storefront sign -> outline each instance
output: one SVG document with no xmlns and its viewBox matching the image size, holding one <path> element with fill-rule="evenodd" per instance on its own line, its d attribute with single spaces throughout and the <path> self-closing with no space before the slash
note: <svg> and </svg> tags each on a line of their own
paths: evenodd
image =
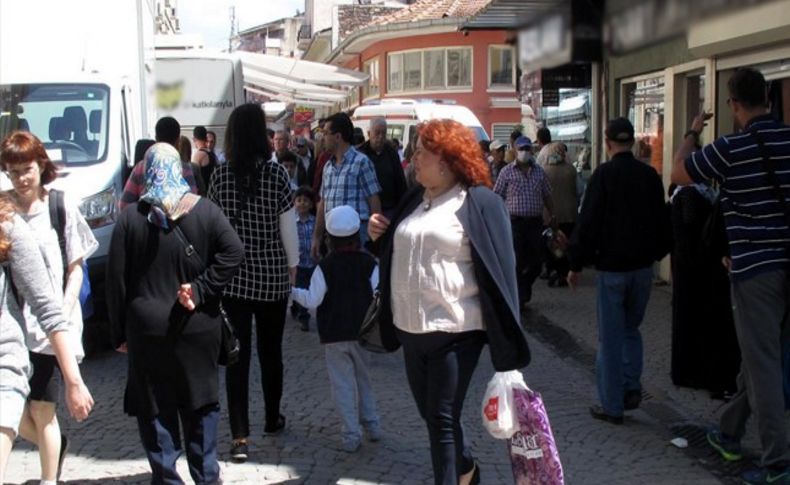
<svg viewBox="0 0 790 485">
<path fill-rule="evenodd" d="M 611 52 L 617 55 L 624 54 L 685 33 L 692 22 L 729 12 L 749 4 L 762 3 L 763 0 L 753 0 L 746 2 L 739 0 L 637 0 L 621 10 L 609 13 L 606 20 L 607 43 Z"/>
<path fill-rule="evenodd" d="M 518 34 L 520 67 L 524 72 L 555 67 L 570 63 L 580 63 L 599 62 L 602 57 L 602 41 L 603 37 L 602 22 L 603 2 L 599 0 L 573 0 L 563 4 L 557 9 L 540 17 L 534 22 L 521 29 Z"/>
<path fill-rule="evenodd" d="M 314 109 L 303 106 L 298 106 L 294 108 L 294 123 L 297 125 L 309 125 L 313 120 L 315 114 Z"/>
</svg>

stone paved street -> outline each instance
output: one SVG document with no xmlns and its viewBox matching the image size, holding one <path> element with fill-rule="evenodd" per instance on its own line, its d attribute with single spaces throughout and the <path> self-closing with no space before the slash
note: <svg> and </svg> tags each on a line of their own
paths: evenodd
<svg viewBox="0 0 790 485">
<path fill-rule="evenodd" d="M 644 327 L 646 354 L 645 387 L 650 396 L 641 409 L 630 414 L 624 426 L 617 427 L 591 420 L 587 408 L 596 398 L 591 359 L 596 340 L 592 278 L 587 274 L 582 288 L 574 293 L 566 289 L 549 290 L 543 281 L 536 283 L 536 297 L 526 319 L 534 361 L 525 371 L 526 382 L 544 395 L 569 484 L 722 484 L 713 456 L 672 447 L 670 426 L 680 423 L 712 421 L 719 405 L 702 392 L 675 389 L 669 382 L 669 290 L 656 288 Z M 401 354 L 373 356 L 372 373 L 386 438 L 379 444 L 364 444 L 360 452 L 350 455 L 339 450 L 339 422 L 332 407 L 321 348 L 315 331 L 302 333 L 295 322 L 289 320 L 284 344 L 286 359 L 284 413 L 288 418 L 288 431 L 278 438 L 261 438 L 263 411 L 259 386 L 254 384 L 250 462 L 243 465 L 228 463 L 229 432 L 225 418 L 220 425 L 220 448 L 225 483 L 390 484 L 432 484 L 427 435 L 407 387 Z M 83 364 L 84 374 L 98 404 L 88 422 L 79 425 L 65 417 L 61 421 L 72 442 L 62 477 L 66 484 L 145 483 L 150 479 L 133 420 L 122 414 L 122 399 L 125 376 L 125 356 L 108 353 Z M 485 387 L 493 372 L 488 353 L 484 353 L 469 394 L 465 415 L 468 436 L 482 467 L 482 484 L 505 484 L 513 482 L 505 444 L 490 437 L 481 425 L 479 413 Z M 38 452 L 19 442 L 11 456 L 8 477 L 9 483 L 22 483 L 38 478 Z M 184 458 L 179 463 L 183 478 L 189 479 Z"/>
</svg>

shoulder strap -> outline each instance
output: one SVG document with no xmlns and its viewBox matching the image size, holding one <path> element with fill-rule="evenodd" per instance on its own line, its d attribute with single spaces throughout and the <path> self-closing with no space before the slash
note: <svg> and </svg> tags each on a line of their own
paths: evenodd
<svg viewBox="0 0 790 485">
<path fill-rule="evenodd" d="M 178 225 L 174 223 L 173 230 L 174 232 L 183 245 L 187 258 L 191 258 L 195 254 L 205 269 L 205 263 L 200 255 L 194 247 Z"/>
<path fill-rule="evenodd" d="M 63 282 L 64 288 L 67 277 L 68 261 L 66 251 L 66 239 L 65 235 L 66 215 L 64 196 L 64 192 L 53 189 L 49 191 L 49 213 L 52 227 L 56 230 L 62 259 L 63 271 Z"/>
<path fill-rule="evenodd" d="M 774 168 L 774 164 L 771 161 L 761 135 L 757 129 L 753 128 L 750 131 L 756 140 L 762 161 L 763 168 L 766 172 L 769 181 L 773 187 L 774 195 L 777 199 L 784 214 L 787 227 L 790 233 L 790 212 L 783 188 Z"/>
</svg>

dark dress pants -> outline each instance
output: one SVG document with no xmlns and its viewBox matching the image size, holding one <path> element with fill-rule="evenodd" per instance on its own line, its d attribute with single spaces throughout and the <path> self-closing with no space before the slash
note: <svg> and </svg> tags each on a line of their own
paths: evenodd
<svg viewBox="0 0 790 485">
<path fill-rule="evenodd" d="M 258 358 L 261 369 L 261 376 L 265 407 L 266 425 L 275 426 L 280 416 L 280 405 L 283 389 L 282 342 L 287 309 L 287 299 L 273 302 L 259 302 L 225 298 L 223 304 L 240 343 L 240 353 L 239 362 L 232 366 L 226 368 L 226 386 L 231 433 L 234 440 L 249 437 L 249 371 L 251 356 L 252 334 L 252 320 L 254 315 L 256 326 L 256 338 Z"/>
<path fill-rule="evenodd" d="M 430 439 L 430 445 L 435 485 L 457 485 L 459 477 L 473 469 L 474 461 L 470 449 L 465 443 L 461 418 L 464 400 L 485 341 L 485 333 L 481 331 L 457 333 L 436 332 L 425 334 L 414 334 L 398 331 L 399 339 L 403 345 L 407 376 L 411 390 L 421 416 L 426 422 Z"/>
<path fill-rule="evenodd" d="M 544 253 L 544 246 L 542 237 L 543 227 L 542 217 L 517 217 L 513 216 L 511 221 L 514 249 L 516 257 L 516 266 L 519 296 L 520 303 L 526 303 L 530 301 L 532 296 L 532 286 L 540 274 L 542 268 Z"/>
<path fill-rule="evenodd" d="M 217 451 L 217 431 L 219 411 L 219 404 L 213 404 L 193 411 L 179 410 L 173 406 L 161 407 L 158 415 L 152 418 L 137 416 L 139 433 L 152 471 L 152 484 L 172 485 L 184 483 L 176 469 L 176 462 L 182 451 L 181 439 L 179 429 L 179 418 L 183 429 L 190 474 L 196 484 L 213 484 L 218 483 L 220 476 Z"/>
</svg>

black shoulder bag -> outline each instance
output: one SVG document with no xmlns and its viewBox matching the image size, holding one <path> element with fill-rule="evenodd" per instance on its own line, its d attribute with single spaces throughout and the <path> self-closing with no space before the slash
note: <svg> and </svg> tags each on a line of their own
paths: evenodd
<svg viewBox="0 0 790 485">
<path fill-rule="evenodd" d="M 219 307 L 222 335 L 220 352 L 218 360 L 219 364 L 225 366 L 231 366 L 238 362 L 240 350 L 240 344 L 236 336 L 231 322 L 220 300 Z M 203 259 L 186 237 L 178 225 L 174 225 L 174 232 L 184 246 L 186 255 L 189 259 L 195 254 L 205 270 L 206 265 Z"/>
<path fill-rule="evenodd" d="M 373 298 L 367 310 L 358 334 L 358 342 L 361 347 L 369 351 L 377 353 L 388 353 L 388 350 L 384 347 L 380 329 L 380 325 L 379 321 L 381 309 L 381 293 L 378 288 L 374 293 Z"/>
<path fill-rule="evenodd" d="M 784 191 L 781 186 L 781 183 L 777 175 L 766 149 L 761 135 L 756 129 L 752 129 L 751 134 L 755 137 L 762 160 L 763 169 L 765 170 L 769 181 L 773 187 L 774 195 L 777 199 L 784 216 L 786 225 L 788 226 L 787 237 L 790 237 L 790 213 Z M 785 242 L 785 256 L 790 258 L 790 242 Z M 790 271 L 787 276 L 790 277 Z"/>
</svg>

